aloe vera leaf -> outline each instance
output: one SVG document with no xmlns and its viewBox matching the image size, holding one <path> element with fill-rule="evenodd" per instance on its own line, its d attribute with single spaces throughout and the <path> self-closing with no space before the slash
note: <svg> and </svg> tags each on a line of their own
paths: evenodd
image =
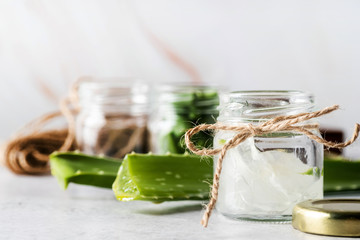
<svg viewBox="0 0 360 240">
<path fill-rule="evenodd" d="M 141 154 L 128 154 L 125 158 L 119 170 L 118 175 L 113 185 L 113 190 L 117 199 L 121 201 L 140 200 L 154 201 L 156 202 L 180 200 L 201 200 L 208 199 L 209 195 L 209 183 L 212 179 L 213 167 L 212 157 L 200 157 L 196 155 L 192 155 L 186 154 L 182 155 L 176 154 L 163 155 Z"/>
<path fill-rule="evenodd" d="M 111 188 L 117 174 L 117 172 L 121 164 L 121 160 L 116 160 L 111 158 L 105 157 L 101 157 L 91 156 L 76 152 L 72 152 L 60 153 L 56 152 L 50 155 L 51 172 L 57 179 L 59 184 L 63 189 L 67 189 L 69 182 L 80 184 L 89 185 L 106 188 Z"/>
<path fill-rule="evenodd" d="M 65 190 L 70 182 L 80 184 L 89 185 L 107 188 L 111 188 L 114 182 L 113 190 L 120 199 L 125 200 L 129 198 L 128 200 L 149 200 L 153 201 L 157 200 L 153 193 L 166 197 L 161 199 L 171 200 L 190 199 L 207 199 L 209 191 L 209 185 L 212 180 L 212 158 L 185 154 L 181 155 L 176 154 L 170 155 L 131 154 L 126 158 L 123 169 L 117 173 L 122 161 L 104 157 L 96 157 L 74 152 L 66 153 L 54 153 L 50 156 L 51 168 L 52 173 L 58 180 L 60 186 Z M 360 161 L 350 161 L 338 156 L 325 156 L 324 163 L 324 192 L 349 191 L 360 190 Z M 178 184 L 184 185 L 184 189 L 171 187 L 169 186 Z M 164 175 L 165 170 L 165 181 L 155 181 Z M 302 174 L 315 174 L 312 167 L 308 172 Z M 183 178 L 176 178 L 176 176 L 181 176 L 182 173 Z M 185 185 L 187 192 L 185 197 Z M 190 195 L 190 189 L 194 190 Z M 165 182 L 169 179 L 169 183 Z"/>
<path fill-rule="evenodd" d="M 325 156 L 324 161 L 324 192 L 345 191 L 360 191 L 360 161 L 351 161 L 341 157 L 342 156 Z"/>
</svg>

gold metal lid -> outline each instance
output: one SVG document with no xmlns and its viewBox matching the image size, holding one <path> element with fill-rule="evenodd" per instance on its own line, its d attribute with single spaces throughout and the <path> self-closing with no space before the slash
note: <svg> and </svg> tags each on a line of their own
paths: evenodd
<svg viewBox="0 0 360 240">
<path fill-rule="evenodd" d="M 310 200 L 302 202 L 296 205 L 293 210 L 293 217 L 292 224 L 294 228 L 307 233 L 335 236 L 360 236 L 360 199 L 325 199 L 321 200 Z"/>
</svg>

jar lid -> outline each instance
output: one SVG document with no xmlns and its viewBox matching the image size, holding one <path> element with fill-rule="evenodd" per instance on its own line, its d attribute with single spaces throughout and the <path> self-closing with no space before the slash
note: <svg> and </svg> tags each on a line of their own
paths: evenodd
<svg viewBox="0 0 360 240">
<path fill-rule="evenodd" d="M 293 210 L 293 217 L 292 224 L 294 228 L 307 233 L 335 236 L 360 236 L 360 199 L 326 199 L 322 200 L 310 200 L 302 202 L 296 205 Z"/>
</svg>

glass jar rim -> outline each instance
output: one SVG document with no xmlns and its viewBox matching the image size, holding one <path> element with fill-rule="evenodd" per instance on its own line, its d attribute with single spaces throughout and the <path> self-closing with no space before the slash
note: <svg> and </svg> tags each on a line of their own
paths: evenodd
<svg viewBox="0 0 360 240">
<path fill-rule="evenodd" d="M 217 108 L 219 104 L 219 88 L 217 85 L 207 84 L 200 84 L 178 83 L 170 84 L 159 84 L 154 87 L 154 101 L 156 105 L 160 107 L 162 111 L 166 111 L 171 112 L 175 110 L 179 113 L 187 113 L 190 104 L 198 113 L 207 114 L 217 114 L 218 112 Z M 183 111 L 182 108 L 183 106 L 186 106 Z"/>
<path fill-rule="evenodd" d="M 89 90 L 96 90 L 100 88 L 102 89 L 115 88 L 130 88 L 137 84 L 146 84 L 144 81 L 138 78 L 134 77 L 111 77 L 109 78 L 87 78 L 80 82 L 79 84 L 79 88 L 85 88 Z"/>
<path fill-rule="evenodd" d="M 312 110 L 314 106 L 314 96 L 311 92 L 296 90 L 251 90 L 247 91 L 234 91 L 220 94 L 220 103 L 219 108 L 220 114 L 217 120 L 222 121 L 232 120 L 236 121 L 239 120 L 254 121 L 258 122 L 261 121 L 265 121 L 277 116 L 282 115 L 296 114 L 299 113 Z"/>
<path fill-rule="evenodd" d="M 245 90 L 241 91 L 233 91 L 224 93 L 222 94 L 226 94 L 230 97 L 240 97 L 238 96 L 245 97 L 284 97 L 289 96 L 304 97 L 308 97 L 312 98 L 313 94 L 312 93 L 307 91 L 293 90 Z"/>
<path fill-rule="evenodd" d="M 176 82 L 172 83 L 162 83 L 155 85 L 154 90 L 158 92 L 164 92 L 180 93 L 197 90 L 217 90 L 224 88 L 219 85 L 213 84 L 193 83 L 187 83 Z"/>
<path fill-rule="evenodd" d="M 81 108 L 87 108 L 104 110 L 104 111 L 132 112 L 136 114 L 148 113 L 149 98 L 150 88 L 148 84 L 138 78 L 132 77 L 114 77 L 112 78 L 87 78 L 79 83 L 78 94 Z"/>
</svg>

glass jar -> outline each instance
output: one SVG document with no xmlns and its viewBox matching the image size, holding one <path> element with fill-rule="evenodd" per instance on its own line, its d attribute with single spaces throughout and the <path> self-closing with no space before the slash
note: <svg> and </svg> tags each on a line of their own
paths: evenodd
<svg viewBox="0 0 360 240">
<path fill-rule="evenodd" d="M 106 79 L 104 80 L 95 80 L 85 81 L 80 84 L 78 93 L 79 95 L 80 111 L 76 119 L 76 139 L 78 146 L 83 153 L 90 154 L 103 155 L 118 158 L 122 158 L 128 153 L 134 151 L 140 153 L 145 153 L 149 150 L 147 125 L 148 115 L 148 96 L 149 90 L 146 84 L 136 81 L 136 79 Z"/>
<path fill-rule="evenodd" d="M 164 85 L 156 88 L 156 96 L 154 101 L 156 108 L 153 112 L 149 125 L 151 136 L 151 151 L 157 154 L 174 153 L 185 154 L 186 148 L 184 137 L 185 132 L 196 125 L 204 123 L 214 123 L 218 113 L 217 107 L 219 102 L 217 90 L 215 87 L 205 86 L 183 85 Z M 213 137 L 208 133 L 202 133 L 194 137 L 194 143 L 198 146 L 212 147 Z"/>
<path fill-rule="evenodd" d="M 277 132 L 249 138 L 237 146 L 227 151 L 223 164 L 220 179 L 219 194 L 216 205 L 217 210 L 225 216 L 236 219 L 272 221 L 284 221 L 291 220 L 292 209 L 297 203 L 307 199 L 316 199 L 323 198 L 323 146 L 304 135 L 296 132 Z M 313 96 L 309 93 L 297 91 L 241 91 L 237 92 L 225 93 L 220 96 L 220 101 L 218 122 L 227 125 L 251 124 L 256 125 L 280 115 L 291 115 L 311 111 L 314 106 Z M 237 133 L 221 130 L 216 132 L 214 139 L 214 148 L 220 148 Z M 215 156 L 215 166 L 219 156 Z M 319 135 L 319 130 L 312 131 Z M 305 124 L 315 123 L 309 121 Z"/>
</svg>

